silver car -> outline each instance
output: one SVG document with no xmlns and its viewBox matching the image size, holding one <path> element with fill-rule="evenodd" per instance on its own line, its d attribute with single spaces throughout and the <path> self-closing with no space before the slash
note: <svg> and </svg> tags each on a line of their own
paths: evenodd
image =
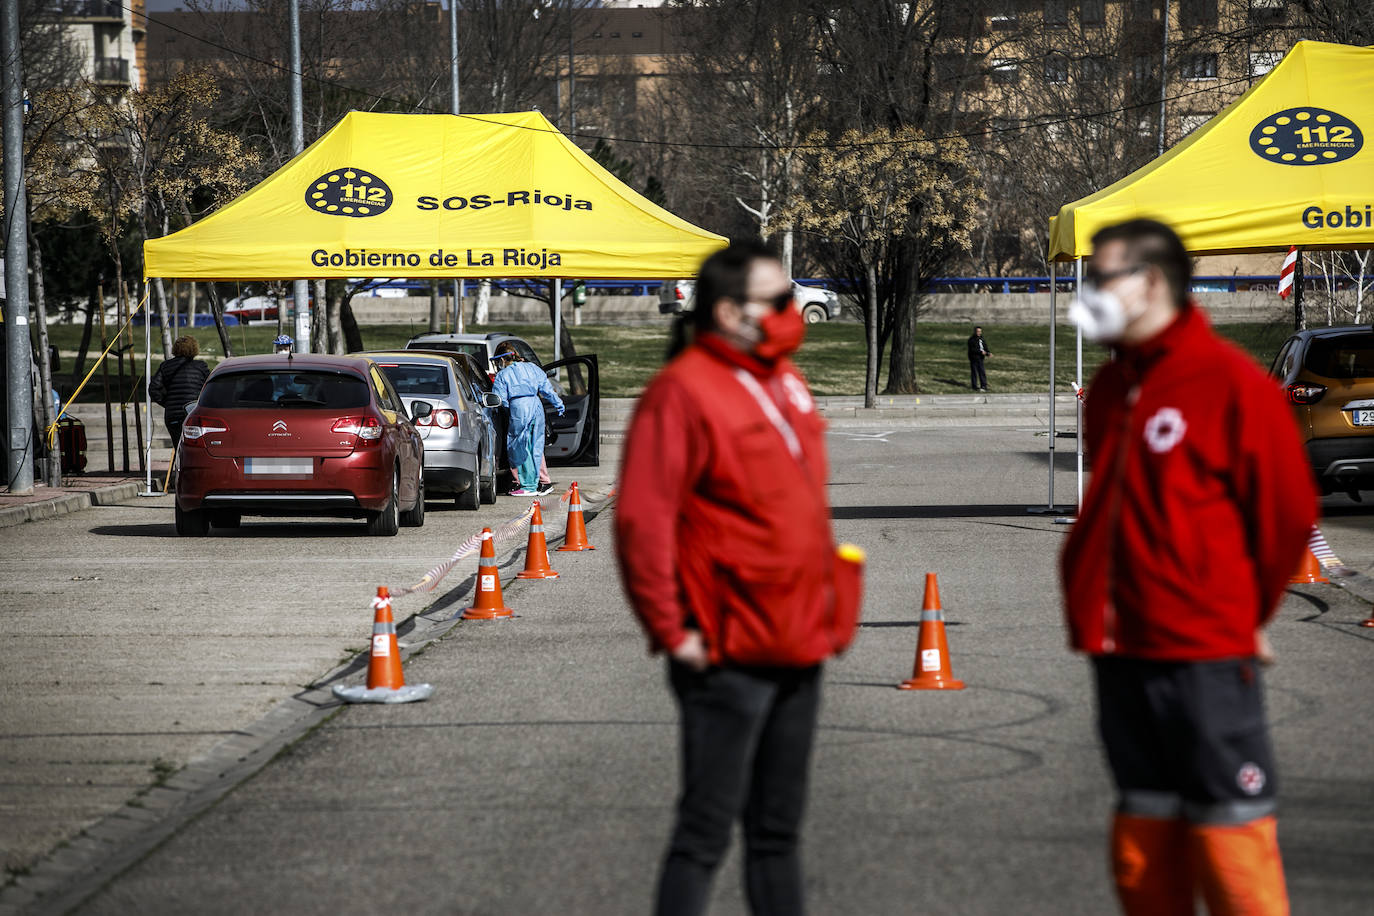
<svg viewBox="0 0 1374 916">
<path fill-rule="evenodd" d="M 407 414 L 413 415 L 415 402 L 426 402 L 432 407 L 431 414 L 413 421 L 424 445 L 423 469 L 426 492 L 431 496 L 452 495 L 460 508 L 477 510 L 481 503 L 494 503 L 496 498 L 496 457 L 490 446 L 495 441 L 485 407 L 499 406 L 499 398 L 492 394 L 481 395 L 488 403 L 474 403 L 471 386 L 459 377 L 457 368 L 450 357 L 394 351 L 368 354 L 392 383 L 403 402 Z"/>
<path fill-rule="evenodd" d="M 497 332 L 465 334 L 430 332 L 414 336 L 408 340 L 405 346 L 407 350 L 420 349 L 467 353 L 479 361 L 494 379 L 495 371 L 490 362 L 491 357 L 502 343 L 511 342 L 523 360 L 541 366 L 541 361 L 527 342 L 521 338 L 505 332 Z"/>
</svg>

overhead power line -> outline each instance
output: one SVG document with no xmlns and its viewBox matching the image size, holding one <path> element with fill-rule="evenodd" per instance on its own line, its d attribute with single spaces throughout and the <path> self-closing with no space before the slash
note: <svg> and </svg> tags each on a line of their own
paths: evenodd
<svg viewBox="0 0 1374 916">
<path fill-rule="evenodd" d="M 1143 102 L 1077 114 L 1067 114 L 1049 118 L 1029 119 L 1019 124 L 909 139 L 877 140 L 847 143 L 799 144 L 719 143 L 651 139 L 579 132 L 568 135 L 558 130 L 526 125 L 513 125 L 472 114 L 460 114 L 456 117 L 518 129 L 544 133 L 556 133 L 572 139 L 679 148 L 727 150 L 812 149 L 857 148 L 936 142 L 959 139 L 968 140 L 1064 124 L 1096 120 L 1158 106 L 1162 99 L 1151 99 Z M 324 77 L 301 73 L 302 79 L 415 112 L 449 114 L 444 110 L 383 95 Z M 159 26 L 220 50 L 238 58 L 260 64 L 289 75 L 293 72 L 290 67 L 217 42 L 157 19 Z M 1167 103 L 1249 82 L 1250 77 L 1240 77 L 1162 98 Z M 122 9 L 151 22 L 150 16 L 121 4 Z"/>
</svg>

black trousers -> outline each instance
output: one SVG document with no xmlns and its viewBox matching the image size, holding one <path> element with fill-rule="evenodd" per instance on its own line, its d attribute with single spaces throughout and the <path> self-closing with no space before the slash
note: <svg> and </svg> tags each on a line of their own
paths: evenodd
<svg viewBox="0 0 1374 916">
<path fill-rule="evenodd" d="M 699 673 L 669 661 L 669 680 L 681 712 L 682 792 L 678 802 L 676 822 L 658 884 L 656 914 L 702 914 L 706 909 L 714 872 L 727 851 L 734 822 L 741 819 L 745 849 L 744 869 L 747 898 L 753 914 L 802 914 L 804 910 L 799 844 L 813 738 L 820 700 L 820 666 L 803 669 L 743 667 L 712 668 Z"/>
<path fill-rule="evenodd" d="M 174 448 L 178 446 L 181 432 L 184 422 L 186 418 L 186 414 L 172 415 L 168 414 L 164 414 L 164 423 L 172 440 Z"/>
<path fill-rule="evenodd" d="M 1123 813 L 1163 819 L 1181 818 L 1195 824 L 1242 824 L 1275 813 L 1277 782 L 1263 703 L 1261 675 L 1255 659 L 1240 658 L 1193 662 L 1167 662 L 1115 657 L 1094 658 L 1100 734 L 1119 795 L 1119 810 Z"/>
<path fill-rule="evenodd" d="M 981 357 L 970 357 L 971 387 L 973 389 L 987 388 L 987 380 L 984 367 L 984 359 Z"/>
</svg>

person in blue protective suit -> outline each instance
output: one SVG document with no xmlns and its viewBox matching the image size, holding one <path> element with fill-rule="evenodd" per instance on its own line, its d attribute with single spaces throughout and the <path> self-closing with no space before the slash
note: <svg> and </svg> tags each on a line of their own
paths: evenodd
<svg viewBox="0 0 1374 916">
<path fill-rule="evenodd" d="M 510 492 L 514 496 L 539 495 L 539 470 L 543 456 L 545 433 L 544 411 L 541 398 L 555 407 L 559 416 L 563 415 L 565 407 L 543 369 L 522 360 L 512 344 L 502 343 L 491 358 L 498 369 L 492 389 L 510 413 L 507 431 L 507 452 L 510 464 L 517 479 L 517 488 Z"/>
</svg>

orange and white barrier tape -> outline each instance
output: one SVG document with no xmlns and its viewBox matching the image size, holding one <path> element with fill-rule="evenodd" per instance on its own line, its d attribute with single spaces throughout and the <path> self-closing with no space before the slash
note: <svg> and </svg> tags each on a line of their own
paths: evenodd
<svg viewBox="0 0 1374 916">
<path fill-rule="evenodd" d="M 449 558 L 429 570 L 418 582 L 411 586 L 391 589 L 392 598 L 422 591 L 432 591 L 458 562 L 476 553 L 480 548 L 482 537 L 480 533 L 467 538 Z M 509 538 L 523 530 L 533 516 L 533 504 L 520 516 L 507 522 L 500 528 L 493 531 L 493 539 L 499 541 Z"/>
<path fill-rule="evenodd" d="M 433 567 L 416 583 L 407 587 L 390 588 L 391 597 L 396 598 L 415 593 L 432 591 L 457 563 L 477 553 L 480 549 L 482 538 L 480 532 L 464 540 L 449 558 Z M 534 502 L 518 517 L 493 530 L 493 541 L 500 542 L 521 534 L 529 524 L 534 512 Z M 615 495 L 615 488 L 611 487 L 606 493 L 593 495 L 582 491 L 580 497 L 584 505 L 589 504 L 596 506 L 608 503 Z M 570 486 L 558 499 L 558 505 L 566 505 L 572 492 Z M 547 506 L 540 500 L 541 511 L 552 511 L 554 507 L 551 500 Z"/>
<path fill-rule="evenodd" d="M 1318 527 L 1314 525 L 1308 543 L 1309 548 L 1322 566 L 1329 570 L 1345 569 L 1344 565 L 1331 548 Z"/>
</svg>

